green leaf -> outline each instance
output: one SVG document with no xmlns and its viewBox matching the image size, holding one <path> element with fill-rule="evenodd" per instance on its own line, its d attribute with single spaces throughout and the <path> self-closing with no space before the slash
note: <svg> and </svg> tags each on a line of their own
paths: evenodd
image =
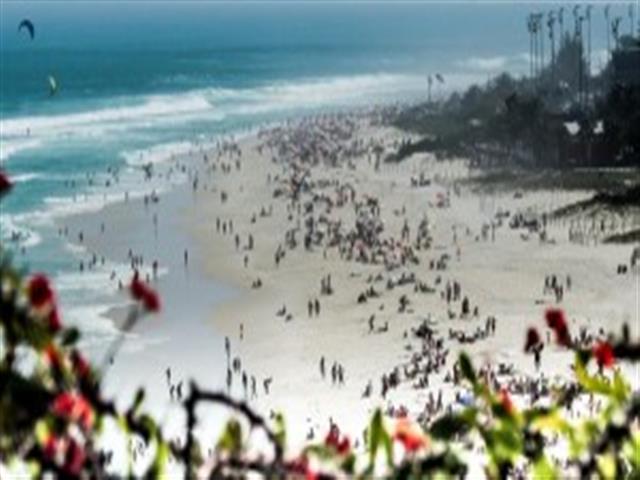
<svg viewBox="0 0 640 480">
<path fill-rule="evenodd" d="M 619 371 L 615 371 L 613 379 L 612 392 L 614 396 L 618 402 L 623 403 L 627 400 L 630 392 L 630 388 L 624 377 Z"/>
<path fill-rule="evenodd" d="M 235 456 L 241 452 L 242 448 L 242 425 L 235 419 L 230 419 L 227 423 L 223 432 L 218 442 L 217 447 L 219 449 L 230 453 L 230 455 Z"/>
<path fill-rule="evenodd" d="M 540 411 L 535 413 L 528 418 L 532 429 L 539 431 L 566 432 L 568 428 L 570 428 L 568 423 L 557 410 L 553 410 L 544 412 Z"/>
<path fill-rule="evenodd" d="M 545 455 L 536 460 L 533 466 L 533 478 L 536 480 L 554 480 L 558 478 L 558 476 L 554 466 L 551 463 Z"/>
<path fill-rule="evenodd" d="M 62 332 L 61 341 L 62 345 L 68 347 L 76 344 L 80 337 L 80 333 L 77 328 L 71 327 L 72 328 L 67 328 Z"/>
<path fill-rule="evenodd" d="M 374 466 L 377 453 L 380 446 L 382 446 L 385 450 L 387 462 L 390 466 L 392 461 L 392 445 L 390 436 L 384 427 L 382 414 L 379 408 L 374 414 L 371 421 L 369 429 L 369 443 L 370 465 L 372 467 Z"/>
<path fill-rule="evenodd" d="M 275 435 L 280 447 L 284 450 L 286 446 L 286 426 L 283 414 L 278 412 L 275 416 Z"/>
<path fill-rule="evenodd" d="M 460 435 L 468 431 L 473 426 L 469 419 L 459 415 L 444 415 L 433 423 L 430 430 L 430 434 L 435 438 L 448 441 L 453 439 L 455 436 Z"/>
<path fill-rule="evenodd" d="M 323 444 L 316 444 L 314 445 L 310 445 L 306 447 L 303 451 L 304 456 L 312 455 L 322 460 L 327 460 L 333 457 L 334 453 L 334 450 L 329 448 Z"/>
<path fill-rule="evenodd" d="M 640 432 L 636 432 L 634 435 L 633 433 L 631 437 L 623 446 L 623 454 L 628 460 L 633 469 L 640 475 Z"/>
<path fill-rule="evenodd" d="M 345 473 L 349 475 L 353 475 L 355 471 L 356 458 L 354 454 L 350 453 L 344 460 L 341 465 L 341 470 Z"/>
<path fill-rule="evenodd" d="M 616 477 L 616 461 L 614 456 L 610 454 L 603 455 L 599 455 L 596 459 L 598 468 L 601 478 L 614 480 Z"/>
<path fill-rule="evenodd" d="M 496 459 L 501 463 L 506 462 L 512 464 L 518 457 L 523 449 L 523 443 L 519 433 L 516 429 L 509 426 L 505 428 L 490 430 L 486 433 L 491 439 L 490 443 L 492 452 Z"/>
<path fill-rule="evenodd" d="M 131 407 L 131 410 L 134 415 L 137 413 L 143 402 L 145 397 L 145 391 L 143 388 L 139 388 L 136 392 L 136 397 L 135 395 L 134 401 Z"/>
<path fill-rule="evenodd" d="M 156 444 L 156 451 L 155 455 L 154 460 L 150 468 L 148 478 L 165 478 L 165 468 L 168 462 L 170 451 L 169 447 L 166 443 L 158 441 Z"/>
</svg>

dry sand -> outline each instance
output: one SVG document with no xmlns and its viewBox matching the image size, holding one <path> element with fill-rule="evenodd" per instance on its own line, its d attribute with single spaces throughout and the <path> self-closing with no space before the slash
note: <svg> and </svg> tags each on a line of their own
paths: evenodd
<svg viewBox="0 0 640 480">
<path fill-rule="evenodd" d="M 300 221 L 295 213 L 289 220 L 286 199 L 273 197 L 275 185 L 266 178 L 288 173 L 285 166 L 271 162 L 272 152 L 258 153 L 259 138 L 252 136 L 241 141 L 242 169 L 210 175 L 208 190 L 198 189 L 196 206 L 188 213 L 195 236 L 204 253 L 205 272 L 242 290 L 239 297 L 218 307 L 212 315 L 213 327 L 231 339 L 231 357 L 239 356 L 249 378 L 256 376 L 258 396 L 249 400 L 261 412 L 284 411 L 288 426 L 290 447 L 303 443 L 311 426 L 319 436 L 327 432 L 330 418 L 354 438 L 359 438 L 374 408 L 405 405 L 414 416 L 423 410 L 428 394 L 443 388 L 445 403 L 453 399 L 454 389 L 443 381 L 443 374 L 432 375 L 430 389 L 416 389 L 406 380 L 383 399 L 380 394 L 380 376 L 407 361 L 420 342 L 407 333 L 429 315 L 451 351 L 446 364 L 449 370 L 461 347 L 470 352 L 476 364 L 514 363 L 517 372 L 536 376 L 532 358 L 522 353 L 525 331 L 532 324 L 544 331 L 543 311 L 556 301 L 542 292 L 545 274 L 570 275 L 574 283 L 561 304 L 571 320 L 572 332 L 584 325 L 594 332 L 601 326 L 615 332 L 627 321 L 638 336 L 638 274 L 616 275 L 616 264 L 629 262 L 630 246 L 603 245 L 589 246 L 568 243 L 568 224 L 558 221 L 547 229 L 551 242 L 540 242 L 535 234 L 523 240 L 523 230 L 512 230 L 505 224 L 496 230 L 495 241 L 478 239 L 482 224 L 491 220 L 498 209 L 516 211 L 528 208 L 542 212 L 588 196 L 591 192 L 535 191 L 517 197 L 511 192 L 484 196 L 454 185 L 469 175 L 466 161 L 437 162 L 430 155 L 415 155 L 399 164 L 383 164 L 378 172 L 365 154 L 352 165 L 311 167 L 311 178 L 351 182 L 359 198 L 366 193 L 380 198 L 385 234 L 399 239 L 405 217 L 413 235 L 421 218 L 427 214 L 433 238 L 432 248 L 417 252 L 421 263 L 386 273 L 384 265 L 369 265 L 341 259 L 335 248 L 305 251 L 300 234 L 296 250 L 290 250 L 277 268 L 273 256 L 286 231 Z M 441 291 L 447 280 L 458 280 L 472 305 L 479 307 L 479 318 L 449 320 Z M 490 315 L 497 317 L 497 335 L 463 346 L 447 338 L 449 328 L 473 331 Z M 570 377 L 571 356 L 549 345 L 543 353 L 541 375 Z M 410 271 L 438 291 L 432 294 L 414 293 L 412 285 L 386 290 L 387 276 Z M 371 126 L 363 119 L 356 136 L 381 139 L 388 145 L 405 135 L 392 129 Z M 336 386 L 320 376 L 319 361 L 324 355 L 328 371 L 335 360 L 345 367 L 345 385 Z M 386 280 L 375 285 L 382 297 L 357 304 L 356 296 L 368 287 L 366 279 L 381 272 Z M 354 208 L 349 204 L 332 210 L 329 216 L 351 226 L 354 221 Z M 445 271 L 430 270 L 428 263 L 446 252 L 451 258 Z M 422 172 L 434 181 L 429 187 L 411 188 L 410 178 Z M 253 251 L 235 250 L 234 235 L 238 233 L 244 246 L 250 233 L 256 240 Z M 320 296 L 320 278 L 330 273 L 335 294 Z M 216 233 L 216 218 L 233 221 L 234 234 Z M 310 318 L 306 312 L 308 299 L 320 299 L 321 314 Z M 367 319 L 374 313 L 376 328 L 388 323 L 387 333 L 369 333 Z M 406 293 L 411 301 L 409 313 L 398 313 L 398 298 Z M 437 208 L 438 192 L 450 195 L 450 207 Z M 234 373 L 232 393 L 243 396 L 240 376 Z M 638 371 L 624 367 L 629 379 L 638 387 Z M 289 321 L 275 314 L 284 304 L 293 317 Z M 363 400 L 362 393 L 370 379 L 373 384 L 373 396 Z M 273 377 L 269 395 L 264 394 L 262 380 Z M 272 208 L 272 216 L 258 216 L 261 207 Z M 256 278 L 263 280 L 262 289 L 250 288 Z M 227 202 L 221 202 L 221 191 L 228 193 Z M 453 240 L 454 225 L 457 233 L 457 248 Z M 244 255 L 248 255 L 248 267 L 243 266 Z M 459 312 L 459 302 L 450 308 Z M 396 214 L 405 207 L 406 215 Z M 241 324 L 245 333 L 240 340 Z"/>
</svg>

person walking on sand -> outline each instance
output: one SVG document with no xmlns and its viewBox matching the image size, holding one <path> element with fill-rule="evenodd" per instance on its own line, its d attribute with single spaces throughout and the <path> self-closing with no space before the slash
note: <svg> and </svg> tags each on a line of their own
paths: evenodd
<svg viewBox="0 0 640 480">
<path fill-rule="evenodd" d="M 244 393 L 245 398 L 247 397 L 247 393 L 248 381 L 247 375 L 245 371 L 243 371 L 242 376 L 242 381 Z"/>
<path fill-rule="evenodd" d="M 188 265 L 188 251 L 186 248 L 184 251 L 184 263 L 185 269 Z"/>
<path fill-rule="evenodd" d="M 320 360 L 320 372 L 323 379 L 325 378 L 326 371 L 325 370 L 325 359 L 323 355 Z"/>
<path fill-rule="evenodd" d="M 315 312 L 316 316 L 319 316 L 320 312 L 320 303 L 318 299 L 316 297 L 315 302 Z"/>
</svg>

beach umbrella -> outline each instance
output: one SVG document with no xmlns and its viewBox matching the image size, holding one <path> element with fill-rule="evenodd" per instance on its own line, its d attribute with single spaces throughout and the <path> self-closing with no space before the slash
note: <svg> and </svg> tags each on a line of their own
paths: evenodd
<svg viewBox="0 0 640 480">
<path fill-rule="evenodd" d="M 23 19 L 20 23 L 18 27 L 18 32 L 20 32 L 24 27 L 28 32 L 31 39 L 32 40 L 33 40 L 35 35 L 35 29 L 33 23 L 28 19 Z"/>
<path fill-rule="evenodd" d="M 51 75 L 48 76 L 49 90 L 49 96 L 53 96 L 57 93 L 58 89 L 58 84 L 55 78 Z"/>
<path fill-rule="evenodd" d="M 473 405 L 475 401 L 474 396 L 470 391 L 465 391 L 467 392 L 462 393 L 459 398 L 459 404 L 465 406 L 471 406 Z"/>
</svg>

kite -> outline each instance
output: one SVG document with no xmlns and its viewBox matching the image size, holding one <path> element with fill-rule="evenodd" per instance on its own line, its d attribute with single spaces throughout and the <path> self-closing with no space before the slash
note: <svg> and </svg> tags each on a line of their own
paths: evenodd
<svg viewBox="0 0 640 480">
<path fill-rule="evenodd" d="M 33 40 L 35 35 L 35 28 L 32 22 L 28 19 L 23 19 L 20 23 L 18 27 L 18 32 L 20 32 L 24 27 L 28 32 L 31 39 L 32 40 Z"/>
<path fill-rule="evenodd" d="M 57 93 L 58 89 L 58 85 L 56 79 L 51 75 L 48 76 L 49 88 L 49 97 L 53 96 Z"/>
</svg>

